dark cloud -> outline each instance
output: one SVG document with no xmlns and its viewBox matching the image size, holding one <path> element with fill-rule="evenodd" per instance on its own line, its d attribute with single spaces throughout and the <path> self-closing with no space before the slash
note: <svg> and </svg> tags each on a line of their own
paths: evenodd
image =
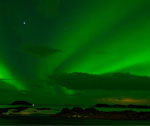
<svg viewBox="0 0 150 126">
<path fill-rule="evenodd" d="M 138 76 L 129 74 L 117 73 L 108 74 L 102 75 L 97 75 L 82 73 L 75 73 L 69 74 L 65 73 L 63 74 L 59 74 L 51 76 L 51 77 L 61 85 L 62 85 L 70 89 L 81 90 L 90 90 L 94 89 L 111 90 L 150 90 L 150 77 Z"/>
<path fill-rule="evenodd" d="M 42 56 L 46 57 L 50 55 L 57 54 L 55 53 L 61 52 L 61 50 L 52 48 L 45 46 L 41 46 L 33 45 L 35 46 L 31 45 L 29 46 L 25 46 L 22 48 L 25 53 L 26 51 L 26 53 L 41 57 L 44 57 Z"/>
</svg>

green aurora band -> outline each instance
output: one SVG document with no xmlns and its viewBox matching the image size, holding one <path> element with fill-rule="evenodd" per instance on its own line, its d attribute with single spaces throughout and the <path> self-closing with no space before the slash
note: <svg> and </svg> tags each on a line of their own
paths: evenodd
<svg viewBox="0 0 150 126">
<path fill-rule="evenodd" d="M 75 102 L 82 102 L 82 100 L 78 100 L 78 98 L 84 99 L 85 97 L 89 97 L 91 103 L 95 102 L 104 97 L 111 97 L 124 98 L 142 98 L 139 94 L 145 93 L 142 95 L 145 99 L 149 99 L 150 97 L 144 95 L 148 92 L 140 91 L 128 91 L 125 96 L 121 91 L 94 90 L 96 91 L 86 90 L 82 91 L 78 90 L 70 89 L 64 86 L 57 84 L 50 79 L 48 85 L 47 83 L 48 76 L 58 73 L 72 73 L 76 72 L 100 75 L 104 74 L 117 72 L 122 73 L 129 73 L 140 76 L 150 76 L 150 18 L 149 14 L 150 10 L 149 6 L 150 2 L 149 0 L 21 0 L 23 1 L 16 0 L 13 1 L 10 0 L 6 1 L 1 1 L 0 4 L 1 18 L 0 23 L 1 27 L 0 31 L 1 35 L 0 44 L 1 44 L 0 65 L 0 75 L 1 81 L 13 87 L 22 93 L 22 99 L 26 99 L 38 103 L 39 96 L 43 101 L 42 97 L 54 99 L 55 103 L 63 104 L 62 103 L 59 98 L 60 94 L 65 99 L 64 103 Z M 21 47 L 27 46 L 25 45 L 43 45 L 49 48 L 57 49 L 62 51 L 55 54 L 50 54 L 46 57 L 37 57 L 24 52 Z M 26 21 L 26 25 L 22 23 Z M 119 93 L 121 97 L 117 97 Z"/>
<path fill-rule="evenodd" d="M 54 57 L 54 59 L 50 57 L 46 62 L 46 68 L 50 66 L 50 70 L 53 70 L 55 68 L 54 72 L 65 72 L 69 73 L 76 72 L 80 72 L 92 74 L 104 74 L 106 73 L 120 71 L 129 67 L 144 63 L 149 63 L 150 60 L 149 55 L 150 51 L 149 50 L 149 39 L 150 41 L 149 34 L 150 30 L 149 29 L 150 26 L 148 14 L 148 8 L 145 8 L 146 2 L 140 0 L 136 1 L 121 1 L 117 0 L 114 2 L 110 2 L 101 4 L 96 3 L 92 8 L 85 8 L 83 12 L 75 15 L 76 19 L 72 21 L 72 26 L 71 21 L 63 27 L 71 27 L 71 29 L 66 32 L 63 32 L 54 39 L 58 41 L 54 46 L 55 47 L 64 50 L 64 55 L 58 57 L 60 58 Z M 51 64 L 51 60 L 55 60 L 55 65 Z M 142 75 L 139 73 L 134 73 L 134 71 L 128 71 L 138 75 Z M 149 76 L 150 74 L 149 72 L 144 74 Z M 88 7 L 92 7 L 89 4 Z M 70 24 L 71 26 L 66 26 Z M 59 38 L 59 40 L 56 39 Z"/>
</svg>

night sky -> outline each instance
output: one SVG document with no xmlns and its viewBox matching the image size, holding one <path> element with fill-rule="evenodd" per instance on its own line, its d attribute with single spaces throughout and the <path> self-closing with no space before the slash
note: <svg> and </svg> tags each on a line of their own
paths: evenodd
<svg viewBox="0 0 150 126">
<path fill-rule="evenodd" d="M 63 105 L 69 104 L 70 105 L 89 105 L 98 103 L 121 104 L 150 104 L 150 31 L 150 0 L 1 0 L 0 3 L 0 104 L 8 104 L 17 100 L 23 100 L 38 104 Z"/>
</svg>

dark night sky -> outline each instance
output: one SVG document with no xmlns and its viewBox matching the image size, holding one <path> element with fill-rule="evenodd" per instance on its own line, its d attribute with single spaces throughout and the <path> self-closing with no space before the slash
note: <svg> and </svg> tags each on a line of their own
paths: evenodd
<svg viewBox="0 0 150 126">
<path fill-rule="evenodd" d="M 150 82 L 150 56 L 150 35 L 150 15 L 149 0 L 1 0 L 0 4 L 0 74 L 1 81 L 0 90 L 0 94 L 1 98 L 0 103 L 10 103 L 16 100 L 24 100 L 39 104 L 90 104 L 100 103 L 141 104 L 150 104 Z"/>
</svg>

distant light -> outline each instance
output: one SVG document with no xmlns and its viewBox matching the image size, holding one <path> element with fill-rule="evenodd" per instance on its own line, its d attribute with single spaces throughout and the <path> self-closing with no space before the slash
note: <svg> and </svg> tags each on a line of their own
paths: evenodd
<svg viewBox="0 0 150 126">
<path fill-rule="evenodd" d="M 32 104 L 33 108 L 35 105 L 36 104 Z"/>
</svg>

